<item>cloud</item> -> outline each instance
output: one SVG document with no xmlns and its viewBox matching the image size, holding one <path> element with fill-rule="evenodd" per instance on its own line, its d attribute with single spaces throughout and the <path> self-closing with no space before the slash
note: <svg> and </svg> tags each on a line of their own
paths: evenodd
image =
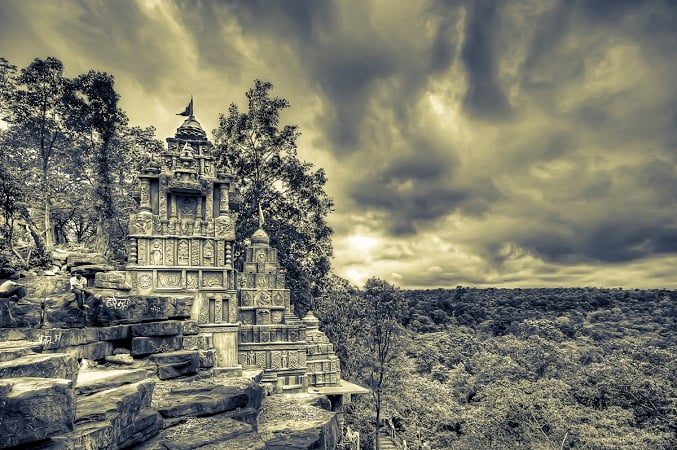
<svg viewBox="0 0 677 450">
<path fill-rule="evenodd" d="M 677 7 L 670 1 L 533 0 L 452 2 L 427 0 L 389 2 L 353 0 L 332 3 L 315 1 L 139 2 L 0 2 L 0 35 L 9 61 L 23 68 L 35 57 L 57 56 L 72 75 L 94 68 L 111 72 L 133 124 L 157 125 L 161 139 L 173 133 L 181 121 L 175 116 L 193 93 L 199 118 L 207 132 L 216 126 L 218 116 L 231 101 L 243 105 L 244 93 L 257 77 L 274 83 L 274 94 L 292 101 L 281 120 L 301 126 L 300 155 L 328 171 L 327 189 L 337 204 L 330 221 L 336 231 L 334 267 L 339 274 L 378 275 L 404 286 L 455 286 L 459 284 L 522 286 L 549 285 L 676 285 L 666 267 L 677 259 L 675 208 L 677 204 L 677 64 L 674 57 L 677 38 Z"/>
</svg>

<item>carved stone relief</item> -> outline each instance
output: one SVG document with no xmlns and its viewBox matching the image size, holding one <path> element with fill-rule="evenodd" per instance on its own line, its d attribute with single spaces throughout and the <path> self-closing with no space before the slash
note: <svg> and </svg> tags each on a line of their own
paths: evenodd
<svg viewBox="0 0 677 450">
<path fill-rule="evenodd" d="M 203 271 L 203 276 L 202 287 L 216 287 L 223 286 L 223 274 L 218 272 L 216 273 L 208 273 L 210 272 L 204 273 Z"/>
<path fill-rule="evenodd" d="M 189 246 L 188 241 L 184 240 L 180 240 L 178 246 L 178 256 L 177 260 L 179 265 L 189 265 Z"/>
<path fill-rule="evenodd" d="M 206 242 L 204 246 L 204 265 L 208 265 L 210 266 L 214 265 L 214 247 L 212 241 L 208 240 Z"/>
<path fill-rule="evenodd" d="M 156 239 L 156 240 L 152 241 L 150 251 L 150 265 L 163 265 L 163 260 L 162 241 Z"/>
<path fill-rule="evenodd" d="M 280 292 L 276 292 L 273 296 L 273 304 L 276 306 L 282 306 L 284 302 L 284 300 L 283 296 Z"/>
<path fill-rule="evenodd" d="M 147 289 L 151 287 L 152 285 L 152 278 L 151 274 L 145 273 L 144 274 L 140 274 L 138 277 L 138 287 L 141 289 Z"/>
<path fill-rule="evenodd" d="M 281 356 L 282 352 L 278 351 L 275 351 L 271 352 L 271 368 L 275 370 L 279 369 L 284 366 L 281 365 L 282 356 L 281 358 Z"/>
<path fill-rule="evenodd" d="M 172 240 L 168 240 L 165 244 L 166 248 L 165 261 L 167 266 L 173 266 L 174 264 L 174 241 Z"/>
<path fill-rule="evenodd" d="M 265 291 L 261 291 L 256 294 L 255 299 L 255 305 L 258 306 L 269 306 L 271 302 L 269 293 Z"/>
<path fill-rule="evenodd" d="M 259 325 L 265 325 L 270 324 L 270 312 L 267 310 L 257 310 L 256 324 Z"/>
<path fill-rule="evenodd" d="M 158 275 L 158 287 L 167 288 L 178 288 L 182 287 L 181 272 L 159 272 Z"/>
<path fill-rule="evenodd" d="M 281 311 L 274 311 L 272 312 L 271 321 L 273 323 L 281 323 L 283 318 L 283 315 Z"/>
<path fill-rule="evenodd" d="M 138 244 L 138 254 L 137 256 L 139 265 L 146 265 L 147 263 L 147 241 L 143 239 L 139 239 Z"/>
<path fill-rule="evenodd" d="M 252 306 L 253 304 L 253 295 L 251 291 L 241 291 L 241 300 L 242 306 Z"/>
<path fill-rule="evenodd" d="M 198 287 L 198 273 L 196 272 L 187 272 L 186 275 L 186 285 L 187 289 L 197 289 Z"/>
<path fill-rule="evenodd" d="M 255 365 L 260 368 L 266 368 L 266 353 L 263 351 L 257 351 L 255 352 L 255 356 L 256 362 L 255 360 Z"/>
<path fill-rule="evenodd" d="M 191 250 L 191 265 L 195 266 L 199 266 L 200 264 L 200 241 L 198 240 L 194 240 L 192 241 Z"/>
<path fill-rule="evenodd" d="M 289 354 L 289 360 L 288 367 L 291 368 L 295 368 L 299 367 L 298 364 L 298 352 L 296 351 L 290 351 Z"/>
</svg>

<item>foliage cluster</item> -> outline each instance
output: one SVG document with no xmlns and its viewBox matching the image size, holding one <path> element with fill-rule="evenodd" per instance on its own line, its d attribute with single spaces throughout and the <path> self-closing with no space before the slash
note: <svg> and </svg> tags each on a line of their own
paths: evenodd
<svg viewBox="0 0 677 450">
<path fill-rule="evenodd" d="M 127 217 L 133 205 L 132 192 L 137 166 L 145 153 L 158 151 L 163 145 L 155 139 L 153 128 L 129 127 L 126 115 L 118 106 L 119 96 L 115 90 L 113 77 L 107 73 L 93 70 L 70 78 L 65 75 L 63 63 L 55 58 L 37 59 L 21 70 L 0 57 L 0 116 L 3 122 L 0 130 L 0 200 L 2 235 L 1 249 L 3 258 L 16 268 L 46 261 L 45 251 L 55 244 L 88 245 L 109 256 L 120 259 L 124 256 Z"/>
<path fill-rule="evenodd" d="M 675 447 L 677 359 L 675 328 L 677 292 L 664 290 L 631 290 L 583 288 L 561 289 L 477 289 L 460 287 L 454 290 L 400 291 L 408 313 L 401 317 L 401 327 L 383 400 L 384 417 L 390 417 L 410 448 L 441 448 L 464 449 L 488 448 L 597 449 L 666 449 Z M 354 312 L 342 319 L 333 301 L 325 301 L 317 311 L 327 323 L 325 331 L 335 340 L 346 378 L 368 384 L 356 368 L 362 364 L 358 355 L 369 354 L 369 344 L 358 339 L 366 317 Z M 366 431 L 375 424 L 372 399 L 364 397 L 357 404 L 352 418 L 357 428 Z M 339 291 L 342 305 L 358 305 L 356 298 L 364 298 L 359 289 L 347 290 L 344 285 Z"/>
</svg>

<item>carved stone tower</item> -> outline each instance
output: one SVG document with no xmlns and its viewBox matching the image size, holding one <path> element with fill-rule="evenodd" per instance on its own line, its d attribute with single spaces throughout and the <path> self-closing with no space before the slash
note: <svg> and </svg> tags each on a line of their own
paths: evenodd
<svg viewBox="0 0 677 450">
<path fill-rule="evenodd" d="M 213 148 L 200 124 L 192 114 L 191 107 L 190 115 L 177 130 L 174 137 L 167 138 L 167 149 L 140 174 L 139 212 L 130 216 L 128 278 L 136 295 L 169 295 L 176 293 L 193 294 L 192 318 L 198 321 L 204 333 L 215 333 L 213 341 L 220 341 L 221 351 L 217 351 L 217 365 L 228 368 L 237 365 L 237 305 L 235 279 L 232 257 L 232 248 L 235 237 L 236 208 L 239 198 L 229 175 L 216 172 Z"/>
<path fill-rule="evenodd" d="M 244 271 L 238 274 L 239 296 L 238 316 L 241 321 L 239 351 L 240 365 L 265 369 L 262 381 L 272 387 L 273 392 L 280 392 L 305 388 L 306 356 L 305 325 L 291 312 L 290 301 L 290 291 L 285 288 L 285 277 L 277 259 L 277 250 L 269 246 L 269 237 L 262 228 L 262 218 L 259 228 L 251 237 L 251 244 L 246 249 L 245 256 Z"/>
</svg>

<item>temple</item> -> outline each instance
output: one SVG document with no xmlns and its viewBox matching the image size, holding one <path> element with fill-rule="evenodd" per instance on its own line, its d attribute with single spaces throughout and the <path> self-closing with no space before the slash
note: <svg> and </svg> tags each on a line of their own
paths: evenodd
<svg viewBox="0 0 677 450">
<path fill-rule="evenodd" d="M 263 368 L 262 382 L 273 392 L 299 392 L 309 388 L 334 387 L 333 394 L 339 393 L 341 385 L 339 360 L 334 353 L 332 345 L 318 327 L 318 320 L 310 313 L 301 320 L 293 314 L 290 303 L 290 292 L 285 286 L 285 274 L 278 262 L 277 250 L 271 247 L 261 214 L 259 228 L 250 238 L 251 243 L 246 247 L 243 271 L 239 272 L 234 268 L 233 251 L 237 213 L 241 201 L 231 174 L 218 172 L 213 154 L 214 149 L 192 112 L 192 100 L 187 117 L 177 130 L 175 136 L 167 139 L 167 149 L 139 175 L 139 210 L 130 216 L 128 279 L 133 295 L 147 296 L 180 297 L 192 296 L 191 318 L 199 323 L 199 335 L 184 337 L 184 348 L 214 349 L 216 354 L 216 371 L 238 374 L 245 368 Z"/>
</svg>

